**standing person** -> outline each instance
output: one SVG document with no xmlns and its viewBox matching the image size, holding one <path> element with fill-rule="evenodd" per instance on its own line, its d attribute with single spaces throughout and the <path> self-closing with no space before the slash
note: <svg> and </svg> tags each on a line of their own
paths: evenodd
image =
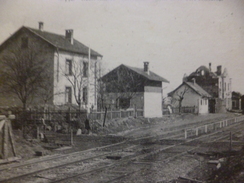
<svg viewBox="0 0 244 183">
<path fill-rule="evenodd" d="M 85 123 L 85 129 L 87 130 L 87 134 L 89 134 L 90 127 L 89 120 L 90 119 L 86 118 Z"/>
</svg>

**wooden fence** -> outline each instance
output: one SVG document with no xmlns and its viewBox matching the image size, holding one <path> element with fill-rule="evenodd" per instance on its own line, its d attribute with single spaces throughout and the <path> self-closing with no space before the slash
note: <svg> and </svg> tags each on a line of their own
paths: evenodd
<svg viewBox="0 0 244 183">
<path fill-rule="evenodd" d="M 24 118 L 25 124 L 43 125 L 43 124 L 51 126 L 54 128 L 57 128 L 53 126 L 61 125 L 61 126 L 65 124 L 63 123 L 67 123 L 73 125 L 74 125 L 78 119 L 79 117 L 79 121 L 83 122 L 85 121 L 87 117 L 87 115 L 86 111 L 78 112 L 80 111 L 61 110 L 57 111 L 45 110 L 40 111 L 36 110 L 31 110 L 24 113 L 26 114 L 20 113 L 16 114 L 16 120 L 21 122 Z M 143 115 L 143 110 L 141 109 L 133 109 L 129 110 L 107 111 L 96 112 L 98 111 L 92 111 L 88 116 L 89 120 L 109 120 L 117 118 L 134 117 L 144 116 Z"/>
<path fill-rule="evenodd" d="M 89 119 L 96 120 L 104 120 L 104 118 L 107 120 L 109 120 L 117 118 L 134 117 L 144 116 L 143 115 L 143 109 L 133 109 L 131 110 L 126 110 L 110 111 L 93 112 L 92 111 L 89 115 Z"/>
<path fill-rule="evenodd" d="M 181 113 L 196 113 L 197 110 L 195 109 L 198 107 L 194 106 L 189 106 L 191 107 L 181 107 Z M 175 108 L 171 107 L 172 113 L 174 114 L 178 114 L 180 113 L 179 108 L 180 107 L 173 107 Z M 164 107 L 163 109 L 163 113 L 164 115 L 166 114 L 170 114 L 169 109 Z"/>
</svg>

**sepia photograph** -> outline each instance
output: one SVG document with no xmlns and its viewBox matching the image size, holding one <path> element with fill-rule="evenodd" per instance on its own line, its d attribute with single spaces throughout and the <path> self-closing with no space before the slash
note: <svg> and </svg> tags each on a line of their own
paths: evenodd
<svg viewBox="0 0 244 183">
<path fill-rule="evenodd" d="M 244 183 L 244 84 L 242 80 L 244 76 L 244 0 L 51 0 L 0 0 L 0 183 L 183 183 Z"/>
</svg>

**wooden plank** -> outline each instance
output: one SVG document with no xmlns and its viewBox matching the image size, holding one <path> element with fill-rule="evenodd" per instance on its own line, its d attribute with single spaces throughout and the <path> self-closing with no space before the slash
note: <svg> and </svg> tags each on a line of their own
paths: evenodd
<svg viewBox="0 0 244 183">
<path fill-rule="evenodd" d="M 1 120 L 3 121 L 0 121 L 0 133 L 5 123 L 5 120 Z"/>
<path fill-rule="evenodd" d="M 14 156 L 16 156 L 15 144 L 14 141 L 12 132 L 12 128 L 10 123 L 12 122 L 8 121 L 8 126 L 7 124 L 8 128 L 8 131 L 11 145 L 12 151 Z"/>
<path fill-rule="evenodd" d="M 4 159 L 8 157 L 8 138 L 9 140 L 8 131 L 8 126 L 6 125 L 6 121 L 5 124 L 3 128 L 3 133 L 4 131 L 3 136 L 3 157 Z"/>
<path fill-rule="evenodd" d="M 183 177 L 180 176 L 178 179 L 183 180 L 185 180 L 191 183 L 201 183 L 203 182 L 195 179 L 194 179 Z"/>
<path fill-rule="evenodd" d="M 20 160 L 22 158 L 20 157 L 12 157 L 10 158 L 5 159 L 1 160 L 0 159 L 0 164 L 4 164 L 9 163 Z"/>
</svg>

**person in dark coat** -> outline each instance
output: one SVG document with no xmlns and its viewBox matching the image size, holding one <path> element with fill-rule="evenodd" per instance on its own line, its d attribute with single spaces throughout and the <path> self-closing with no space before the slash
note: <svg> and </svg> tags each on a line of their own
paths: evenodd
<svg viewBox="0 0 244 183">
<path fill-rule="evenodd" d="M 89 120 L 90 119 L 86 118 L 85 123 L 85 129 L 86 129 L 88 134 L 89 134 L 90 128 Z"/>
</svg>

